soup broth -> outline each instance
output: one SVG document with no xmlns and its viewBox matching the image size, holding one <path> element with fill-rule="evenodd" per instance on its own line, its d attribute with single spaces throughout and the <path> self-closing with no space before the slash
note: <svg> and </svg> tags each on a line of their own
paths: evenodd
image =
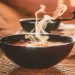
<svg viewBox="0 0 75 75">
<path fill-rule="evenodd" d="M 53 41 L 41 42 L 28 41 L 14 41 L 16 42 L 11 42 L 9 43 L 15 46 L 19 46 L 30 47 L 46 47 L 53 46 L 57 46 L 61 45 L 66 44 L 66 43 L 58 41 L 57 43 L 57 41 Z"/>
</svg>

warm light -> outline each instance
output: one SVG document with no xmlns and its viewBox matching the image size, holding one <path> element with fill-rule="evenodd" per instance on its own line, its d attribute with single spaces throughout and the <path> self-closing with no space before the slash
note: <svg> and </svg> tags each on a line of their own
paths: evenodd
<svg viewBox="0 0 75 75">
<path fill-rule="evenodd" d="M 75 0 L 70 0 L 70 5 L 73 7 L 75 7 Z"/>
</svg>

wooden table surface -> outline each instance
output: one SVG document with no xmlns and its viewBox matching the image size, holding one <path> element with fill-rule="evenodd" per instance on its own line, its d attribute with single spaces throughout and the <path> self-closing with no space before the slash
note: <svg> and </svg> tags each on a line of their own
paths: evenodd
<svg viewBox="0 0 75 75">
<path fill-rule="evenodd" d="M 23 68 L 19 66 L 14 63 L 9 59 L 0 51 L 0 75 L 75 75 L 75 46 L 74 46 L 71 52 L 68 57 L 67 57 L 62 61 L 56 65 L 50 68 L 46 69 L 31 69 Z M 51 33 L 56 34 L 65 35 L 72 36 L 75 40 L 75 26 L 73 25 L 64 25 L 66 26 L 62 25 L 58 28 L 60 29 L 54 32 Z"/>
</svg>

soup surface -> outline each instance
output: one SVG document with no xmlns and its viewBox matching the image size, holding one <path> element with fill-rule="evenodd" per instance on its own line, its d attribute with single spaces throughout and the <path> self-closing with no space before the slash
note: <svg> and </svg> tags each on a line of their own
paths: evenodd
<svg viewBox="0 0 75 75">
<path fill-rule="evenodd" d="M 56 46 L 66 44 L 66 43 L 58 41 L 53 41 L 41 42 L 28 41 L 14 41 L 16 42 L 11 42 L 9 43 L 15 46 L 20 46 L 33 47 L 45 47 L 52 46 Z"/>
</svg>

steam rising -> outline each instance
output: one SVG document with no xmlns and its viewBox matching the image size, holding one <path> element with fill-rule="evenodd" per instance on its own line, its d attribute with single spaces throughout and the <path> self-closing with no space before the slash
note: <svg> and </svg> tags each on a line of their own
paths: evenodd
<svg viewBox="0 0 75 75">
<path fill-rule="evenodd" d="M 48 32 L 45 31 L 46 28 L 48 23 L 54 23 L 53 19 L 54 20 L 57 19 L 58 17 L 62 16 L 67 9 L 67 6 L 64 4 L 61 3 L 61 4 L 58 4 L 58 5 L 55 11 L 53 12 L 53 16 L 50 16 L 50 15 L 44 15 L 43 19 L 41 19 L 41 21 L 38 22 L 38 15 L 39 13 L 46 13 L 45 9 L 46 9 L 46 6 L 45 5 L 40 5 L 40 9 L 39 10 L 35 12 L 36 22 L 35 22 L 35 28 L 34 29 L 35 29 L 35 35 L 32 35 L 32 34 L 30 35 L 30 33 L 27 38 L 29 38 L 30 40 L 34 40 L 34 41 L 46 42 L 48 40 L 49 36 L 45 36 L 45 34 L 47 34 Z M 42 34 L 39 33 L 42 33 Z M 49 13 L 49 12 L 48 12 Z M 32 32 L 32 31 L 31 31 Z M 42 35 L 43 34 L 43 35 Z"/>
</svg>

